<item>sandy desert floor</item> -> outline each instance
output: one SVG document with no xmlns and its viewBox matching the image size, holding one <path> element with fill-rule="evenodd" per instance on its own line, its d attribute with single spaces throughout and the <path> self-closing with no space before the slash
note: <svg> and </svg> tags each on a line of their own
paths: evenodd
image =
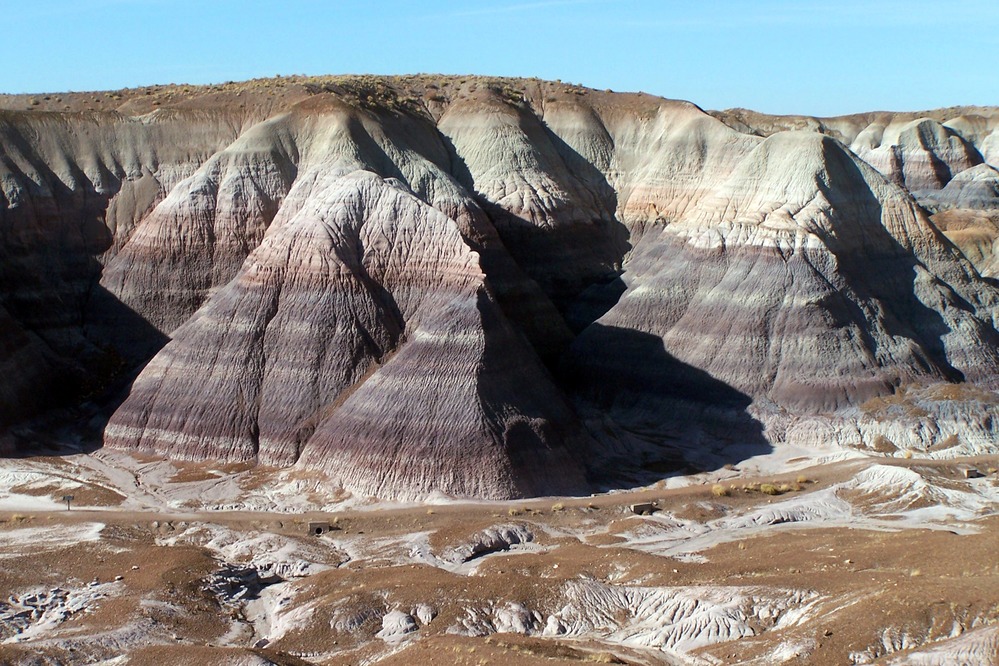
<svg viewBox="0 0 999 666">
<path fill-rule="evenodd" d="M 336 496 L 319 478 L 297 471 L 165 462 L 102 449 L 93 453 L 0 460 L 0 663 L 205 664 L 668 664 L 997 664 L 999 655 L 999 455 L 943 461 L 841 454 L 810 458 L 785 451 L 693 476 L 676 477 L 642 488 L 581 498 L 551 498 L 513 502 L 457 502 L 443 498 L 421 505 L 388 504 Z M 655 502 L 655 513 L 636 516 L 632 504 Z M 309 522 L 329 522 L 329 532 L 311 535 Z M 982 471 L 980 478 L 964 478 L 967 466 Z M 60 498 L 74 495 L 69 512 Z"/>
</svg>

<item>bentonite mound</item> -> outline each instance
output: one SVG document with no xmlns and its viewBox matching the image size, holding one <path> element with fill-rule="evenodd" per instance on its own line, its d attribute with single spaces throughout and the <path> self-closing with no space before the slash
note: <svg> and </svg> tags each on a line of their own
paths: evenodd
<svg viewBox="0 0 999 666">
<path fill-rule="evenodd" d="M 629 287 L 615 306 L 576 340 L 571 361 L 599 387 L 634 371 L 647 376 L 651 366 L 636 361 L 621 367 L 612 361 L 620 346 L 611 342 L 625 331 L 652 334 L 662 342 L 663 352 L 675 360 L 665 367 L 683 395 L 708 389 L 708 402 L 721 399 L 710 387 L 720 381 L 730 390 L 798 412 L 827 412 L 862 403 L 900 384 L 916 381 L 974 379 L 993 382 L 999 363 L 996 332 L 991 323 L 996 294 L 982 286 L 957 252 L 952 252 L 911 199 L 834 140 L 814 133 L 788 132 L 773 135 L 758 145 L 726 180 L 679 219 L 645 235 L 642 245 L 633 253 L 625 279 Z M 665 393 L 656 381 L 628 381 L 627 390 L 614 392 L 616 401 L 635 390 L 646 403 L 658 402 Z M 686 375 L 677 372 L 678 364 L 690 369 Z M 966 307 L 981 298 L 982 308 Z"/>
<path fill-rule="evenodd" d="M 948 182 L 947 186 L 927 197 L 930 201 L 935 202 L 937 206 L 948 209 L 996 210 L 999 206 L 999 170 L 988 164 L 983 163 L 961 172 Z"/>
<path fill-rule="evenodd" d="M 920 200 L 925 205 L 937 211 L 933 218 L 934 222 L 975 266 L 982 276 L 990 278 L 999 278 L 999 170 L 988 164 L 981 164 L 958 174 L 942 190 L 924 195 Z"/>
<path fill-rule="evenodd" d="M 432 77 L 277 79 L 192 89 L 164 87 L 90 95 L 0 98 L 0 293 L 0 425 L 7 426 L 55 407 L 124 396 L 104 430 L 104 443 L 191 460 L 212 459 L 319 468 L 352 492 L 389 497 L 419 498 L 434 491 L 492 498 L 583 491 L 586 476 L 603 479 L 680 451 L 687 459 L 748 454 L 785 441 L 860 444 L 891 431 L 893 419 L 869 418 L 872 403 L 907 387 L 963 382 L 987 389 L 999 386 L 999 289 L 982 275 L 994 275 L 995 152 L 999 112 L 972 107 L 911 114 L 872 113 L 839 118 L 777 117 L 737 110 L 708 114 L 692 104 L 533 80 Z M 984 446 L 996 424 L 966 422 L 976 408 L 966 401 L 927 414 L 910 445 L 928 448 L 960 426 Z"/>
</svg>

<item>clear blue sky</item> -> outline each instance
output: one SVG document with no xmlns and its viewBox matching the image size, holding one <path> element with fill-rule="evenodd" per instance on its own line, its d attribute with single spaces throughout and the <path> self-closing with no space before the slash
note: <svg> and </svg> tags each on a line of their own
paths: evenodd
<svg viewBox="0 0 999 666">
<path fill-rule="evenodd" d="M 999 0 L 504 0 L 482 1 L 375 0 L 0 0 L 0 92 L 44 92 L 112 89 L 157 83 L 210 83 L 280 74 L 397 73 L 423 72 L 531 76 L 686 99 L 711 109 L 741 106 L 768 112 L 828 115 L 877 109 L 916 110 L 962 104 L 999 105 Z"/>
</svg>

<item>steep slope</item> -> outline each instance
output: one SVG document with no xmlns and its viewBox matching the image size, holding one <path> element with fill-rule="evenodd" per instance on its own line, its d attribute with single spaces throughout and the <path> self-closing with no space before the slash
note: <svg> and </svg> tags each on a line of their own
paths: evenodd
<svg viewBox="0 0 999 666">
<path fill-rule="evenodd" d="M 413 329 L 419 341 L 421 322 L 454 316 L 443 306 L 459 297 L 485 299 L 494 311 L 497 305 L 486 295 L 478 254 L 468 249 L 458 223 L 422 201 L 399 179 L 379 177 L 370 170 L 378 156 L 356 139 L 363 130 L 352 114 L 338 113 L 300 120 L 301 170 L 266 238 L 233 281 L 219 288 L 207 305 L 173 334 L 173 340 L 136 380 L 130 395 L 108 425 L 106 442 L 191 459 L 256 460 L 265 464 L 288 465 L 309 448 L 313 432 L 332 420 L 345 429 L 358 405 L 403 407 L 409 419 L 363 421 L 393 424 L 378 437 L 331 445 L 332 432 L 315 436 L 324 442 L 324 455 L 309 455 L 304 463 L 333 470 L 342 455 L 355 461 L 341 477 L 346 488 L 363 492 L 374 486 L 384 496 L 423 495 L 435 489 L 467 494 L 504 496 L 581 487 L 580 467 L 564 453 L 565 436 L 583 437 L 570 411 L 509 392 L 494 399 L 462 391 L 452 396 L 436 395 L 444 409 L 464 409 L 461 422 L 493 420 L 500 433 L 446 431 L 456 423 L 442 423 L 437 456 L 423 457 L 410 441 L 427 437 L 429 419 L 419 419 L 412 403 L 423 404 L 428 390 L 442 394 L 445 384 L 426 384 L 426 378 L 442 370 L 475 383 L 480 374 L 495 374 L 474 355 L 448 360 L 448 347 L 427 351 L 415 343 L 403 344 Z M 564 462 L 561 466 L 534 465 L 545 458 L 512 422 L 523 400 L 535 422 L 552 410 L 561 432 L 533 436 Z M 490 358 L 518 358 L 543 375 L 534 352 L 509 329 Z M 410 446 L 378 468 L 392 478 L 373 485 L 374 472 L 357 461 L 381 456 L 378 447 L 391 437 L 399 437 Z M 500 449 L 459 474 L 454 471 L 461 452 L 473 459 L 496 440 Z M 444 340 L 459 343 L 469 335 L 496 335 L 468 322 L 468 332 L 448 329 Z M 416 461 L 452 471 L 453 483 L 414 468 Z M 420 183 L 411 155 L 395 173 Z M 497 309 L 487 321 L 490 327 L 509 327 Z M 397 366 L 411 373 L 405 381 L 391 379 Z M 402 352 L 384 369 L 377 368 L 402 345 Z M 447 188 L 438 180 L 433 189 L 445 196 Z M 458 211 L 462 200 L 456 196 L 449 203 Z M 304 140 L 303 125 L 311 125 L 311 134 Z M 528 419 L 526 429 L 543 427 Z M 209 372 L 195 381 L 198 368 Z M 408 403 L 401 395 L 416 392 Z M 478 473 L 488 478 L 468 480 Z"/>
<path fill-rule="evenodd" d="M 589 443 L 569 406 L 524 341 L 512 329 L 486 291 L 480 288 L 476 295 L 459 297 L 416 329 L 407 344 L 324 420 L 307 444 L 301 462 L 305 466 L 326 470 L 345 487 L 367 495 L 418 498 L 435 491 L 456 495 L 495 498 L 580 493 L 586 488 L 580 457 Z"/>
<path fill-rule="evenodd" d="M 238 129 L 224 112 L 210 117 L 175 113 L 132 119 L 115 113 L 0 113 L 0 286 L 0 302 L 16 327 L 30 332 L 36 349 L 44 348 L 46 360 L 19 370 L 35 377 L 34 388 L 19 392 L 11 413 L 23 417 L 32 413 L 27 403 L 51 403 L 54 395 L 74 396 L 104 382 L 105 369 L 114 369 L 128 352 L 114 344 L 117 334 L 142 339 L 143 359 L 162 344 L 162 337 L 141 318 L 97 287 L 104 260 L 130 236 L 132 221 L 142 216 L 154 200 L 237 135 Z M 19 363 L 10 356 L 0 355 L 0 363 Z M 58 395 L 41 388 L 59 384 Z M 109 227 L 107 211 L 114 212 Z"/>
<path fill-rule="evenodd" d="M 742 110 L 709 114 L 692 104 L 534 80 L 439 77 L 324 77 L 271 80 L 185 90 L 175 86 L 89 96 L 46 96 L 38 104 L 0 95 L 0 116 L 0 366 L 7 374 L 0 428 L 56 406 L 92 399 L 117 407 L 104 430 L 105 444 L 190 460 L 215 459 L 318 469 L 353 493 L 415 499 L 432 493 L 500 497 L 581 491 L 587 477 L 608 483 L 631 467 L 665 469 L 657 458 L 677 457 L 710 465 L 769 450 L 774 444 L 853 443 L 911 427 L 904 418 L 875 423 L 867 406 L 896 395 L 941 396 L 934 386 L 963 382 L 976 388 L 947 415 L 930 410 L 910 444 L 929 448 L 962 426 L 985 448 L 999 426 L 976 414 L 978 396 L 999 385 L 999 293 L 992 276 L 994 169 L 987 165 L 999 120 L 993 109 L 956 109 L 914 114 L 867 114 L 831 119 L 763 116 Z"/>
<path fill-rule="evenodd" d="M 899 127 L 894 121 L 886 127 L 874 124 L 862 131 L 854 140 L 851 147 L 859 156 L 892 180 L 914 192 L 942 189 L 958 173 L 983 162 L 983 158 L 975 147 L 966 141 L 955 131 L 932 119 L 924 118 L 911 121 Z"/>
<path fill-rule="evenodd" d="M 946 208 L 956 208 L 986 210 L 999 208 L 999 170 L 988 164 L 980 164 L 959 173 L 939 192 L 928 198 Z"/>
<path fill-rule="evenodd" d="M 620 268 L 626 248 L 624 230 L 614 218 L 614 192 L 595 168 L 562 143 L 526 105 L 513 103 L 493 95 L 480 95 L 451 105 L 438 122 L 439 129 L 449 140 L 467 172 L 463 182 L 483 203 L 504 243 L 524 270 L 563 308 L 590 282 Z"/>
<path fill-rule="evenodd" d="M 999 213 L 999 200 L 996 196 L 995 167 L 999 162 L 999 114 L 994 108 L 959 107 L 915 113 L 870 113 L 830 118 L 817 118 L 805 116 L 770 116 L 742 109 L 713 112 L 716 117 L 742 133 L 765 136 L 787 129 L 805 129 L 837 138 L 892 181 L 910 190 L 920 203 L 937 214 L 932 219 L 962 251 L 982 275 L 993 278 L 996 274 L 994 244 Z"/>
<path fill-rule="evenodd" d="M 174 330 L 200 306 L 208 291 L 230 281 L 250 251 L 258 245 L 291 186 L 297 173 L 296 150 L 285 116 L 259 123 L 245 131 L 231 144 L 211 157 L 193 174 L 171 189 L 169 194 L 145 217 L 124 246 L 106 266 L 102 276 L 102 284 L 125 304 L 144 315 L 146 319 L 164 333 Z"/>
<path fill-rule="evenodd" d="M 56 374 L 50 352 L 39 338 L 22 327 L 4 308 L 0 307 L 0 372 L 5 379 L 0 384 L 0 425 L 15 422 L 25 414 L 31 414 L 42 409 L 52 392 L 57 390 L 57 385 L 51 378 Z"/>
<path fill-rule="evenodd" d="M 578 337 L 566 361 L 573 374 L 583 380 L 582 394 L 604 401 L 621 423 L 647 429 L 652 423 L 675 423 L 676 402 L 730 404 L 739 409 L 751 402 L 801 414 L 833 412 L 883 394 L 904 383 L 972 379 L 994 384 L 999 373 L 998 336 L 995 329 L 996 295 L 948 245 L 909 196 L 885 180 L 836 141 L 815 133 L 777 133 L 759 145 L 723 184 L 675 223 L 663 225 L 634 251 L 625 274 L 628 289 L 612 309 Z M 620 357 L 622 343 L 642 335 L 660 343 L 660 365 L 651 364 L 652 354 Z"/>
<path fill-rule="evenodd" d="M 999 278 L 999 170 L 985 163 L 959 173 L 943 190 L 923 199 L 924 204 L 938 211 L 933 218 L 935 224 L 940 227 L 950 240 L 957 245 L 984 277 Z"/>
<path fill-rule="evenodd" d="M 912 113 L 875 112 L 828 118 L 801 116 L 773 116 L 742 109 L 711 112 L 714 116 L 741 132 L 762 136 L 789 130 L 807 130 L 829 135 L 848 145 L 860 156 L 896 183 L 915 191 L 940 189 L 956 174 L 983 161 L 995 165 L 999 155 L 999 111 L 990 107 L 959 107 Z"/>
<path fill-rule="evenodd" d="M 999 277 L 999 209 L 994 208 L 986 212 L 973 209 L 949 209 L 936 214 L 933 218 L 934 222 L 965 255 L 983 277 L 995 279 Z"/>
</svg>

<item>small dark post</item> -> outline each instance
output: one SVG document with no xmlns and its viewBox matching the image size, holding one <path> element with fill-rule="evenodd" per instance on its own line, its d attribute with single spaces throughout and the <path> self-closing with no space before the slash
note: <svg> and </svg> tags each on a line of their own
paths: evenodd
<svg viewBox="0 0 999 666">
<path fill-rule="evenodd" d="M 67 506 L 67 510 L 71 510 L 71 503 L 74 498 L 74 495 L 69 494 L 71 495 L 64 495 L 62 499 L 66 502 Z"/>
</svg>

